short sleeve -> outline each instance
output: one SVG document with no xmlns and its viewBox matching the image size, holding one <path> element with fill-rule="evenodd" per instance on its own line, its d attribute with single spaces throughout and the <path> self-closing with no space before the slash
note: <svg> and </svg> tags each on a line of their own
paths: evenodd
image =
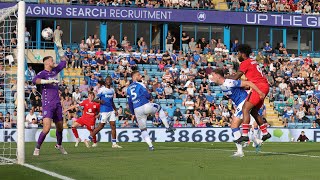
<svg viewBox="0 0 320 180">
<path fill-rule="evenodd" d="M 239 71 L 240 71 L 244 73 L 245 75 L 248 69 L 248 64 L 247 66 L 248 62 L 247 64 L 248 61 L 244 61 L 240 64 Z"/>
<path fill-rule="evenodd" d="M 241 87 L 241 80 L 238 80 L 226 79 L 224 84 L 223 85 L 230 88 L 235 87 Z"/>
</svg>

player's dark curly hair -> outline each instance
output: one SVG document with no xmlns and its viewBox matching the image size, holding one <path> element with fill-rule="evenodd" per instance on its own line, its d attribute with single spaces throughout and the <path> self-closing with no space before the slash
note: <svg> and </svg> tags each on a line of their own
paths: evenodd
<svg viewBox="0 0 320 180">
<path fill-rule="evenodd" d="M 245 44 L 240 44 L 238 47 L 238 51 L 241 53 L 247 54 L 246 55 L 248 58 L 252 52 L 252 50 L 250 46 L 251 45 Z"/>
</svg>

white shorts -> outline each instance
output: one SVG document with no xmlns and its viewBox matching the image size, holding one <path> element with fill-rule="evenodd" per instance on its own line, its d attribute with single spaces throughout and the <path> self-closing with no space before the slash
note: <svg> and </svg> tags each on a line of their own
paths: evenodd
<svg viewBox="0 0 320 180">
<path fill-rule="evenodd" d="M 245 100 L 239 104 L 236 109 L 234 116 L 238 118 L 243 119 L 243 115 L 242 108 L 245 102 Z M 250 125 L 254 125 L 252 124 L 256 121 L 255 120 L 252 116 L 251 114 L 250 116 Z"/>
<path fill-rule="evenodd" d="M 116 121 L 116 119 L 115 112 L 113 111 L 109 112 L 101 112 L 100 115 L 100 122 L 103 123 L 111 122 Z"/>
<path fill-rule="evenodd" d="M 139 128 L 141 129 L 145 129 L 146 127 L 147 116 L 149 115 L 153 115 L 157 112 L 160 111 L 161 107 L 160 105 L 153 103 L 146 103 L 148 104 L 144 104 L 144 105 L 134 109 L 135 114 L 138 124 Z"/>
</svg>

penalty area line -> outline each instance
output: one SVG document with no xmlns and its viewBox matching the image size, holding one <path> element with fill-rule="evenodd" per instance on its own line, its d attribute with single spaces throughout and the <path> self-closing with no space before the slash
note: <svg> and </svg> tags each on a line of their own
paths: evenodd
<svg viewBox="0 0 320 180">
<path fill-rule="evenodd" d="M 65 176 L 61 175 L 51 171 L 40 168 L 26 163 L 22 165 L 26 167 L 27 167 L 36 171 L 38 171 L 51 176 L 57 178 L 64 180 L 73 180 L 75 179 Z"/>
<path fill-rule="evenodd" d="M 26 163 L 21 166 L 23 166 L 31 169 L 48 175 L 62 180 L 73 180 L 75 179 L 65 176 L 61 175 L 51 171 L 40 168 Z M 3 157 L 0 157 L 0 159 L 5 160 L 3 161 L 8 162 L 5 164 L 9 164 L 7 163 L 10 162 L 10 164 L 16 164 L 16 160 L 15 159 L 11 159 Z"/>
<path fill-rule="evenodd" d="M 159 146 L 157 147 L 169 149 L 171 148 L 174 149 L 187 149 L 200 150 L 217 151 L 230 152 L 234 152 L 237 150 L 221 149 L 217 149 L 201 148 L 195 148 L 179 147 L 173 147 L 163 146 Z M 320 156 L 311 155 L 299 154 L 290 153 L 278 152 L 262 152 L 264 151 L 258 153 L 263 154 L 269 154 L 280 155 L 284 155 L 300 157 L 319 158 L 320 158 Z M 254 151 L 244 150 L 244 152 L 252 153 L 256 153 L 256 151 Z"/>
</svg>

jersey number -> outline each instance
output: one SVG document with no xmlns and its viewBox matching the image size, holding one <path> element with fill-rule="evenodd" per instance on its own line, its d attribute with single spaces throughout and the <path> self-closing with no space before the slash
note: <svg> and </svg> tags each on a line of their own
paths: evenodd
<svg viewBox="0 0 320 180">
<path fill-rule="evenodd" d="M 264 76 L 262 71 L 260 67 L 258 66 L 260 65 L 255 66 L 257 67 L 257 71 L 261 74 L 262 78 Z"/>
<path fill-rule="evenodd" d="M 132 100 L 135 100 L 137 97 L 137 92 L 136 94 L 134 90 L 136 89 L 130 89 L 131 94 L 132 98 Z"/>
</svg>

